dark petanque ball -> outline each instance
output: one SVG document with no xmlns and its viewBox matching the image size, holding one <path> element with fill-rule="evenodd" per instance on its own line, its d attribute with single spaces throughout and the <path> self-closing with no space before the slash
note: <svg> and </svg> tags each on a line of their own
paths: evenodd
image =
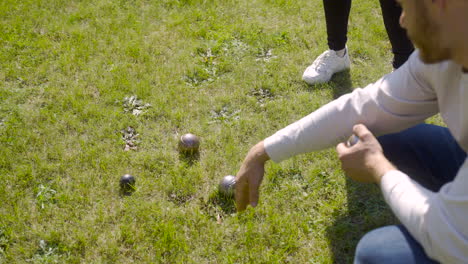
<svg viewBox="0 0 468 264">
<path fill-rule="evenodd" d="M 189 133 L 181 136 L 179 142 L 178 146 L 179 150 L 181 153 L 190 154 L 194 154 L 198 152 L 200 144 L 200 140 L 199 139 L 196 135 Z"/>
<path fill-rule="evenodd" d="M 135 184 L 136 182 L 135 177 L 129 174 L 124 174 L 120 179 L 120 185 L 121 191 L 128 194 L 129 193 L 133 192 L 135 189 Z"/>
<path fill-rule="evenodd" d="M 235 185 L 236 183 L 235 176 L 232 175 L 228 175 L 224 177 L 223 178 L 219 184 L 219 192 L 224 195 L 229 197 L 233 197 L 235 193 Z"/>
</svg>

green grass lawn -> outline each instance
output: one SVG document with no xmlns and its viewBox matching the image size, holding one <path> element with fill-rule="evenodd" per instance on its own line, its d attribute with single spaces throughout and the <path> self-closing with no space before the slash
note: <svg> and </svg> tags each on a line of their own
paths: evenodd
<svg viewBox="0 0 468 264">
<path fill-rule="evenodd" d="M 376 227 L 396 222 L 383 201 L 376 186 L 352 183 L 344 177 L 334 149 L 298 156 L 278 164 L 268 163 L 259 206 L 236 215 L 233 201 L 217 195 L 217 184 L 225 174 L 235 174 L 249 148 L 255 143 L 351 89 L 367 85 L 391 70 L 391 54 L 378 3 L 372 0 L 354 1 L 350 20 L 348 45 L 352 61 L 352 70 L 336 75 L 329 84 L 310 86 L 301 81 L 302 72 L 327 46 L 322 1 L 298 0 L 127 0 L 47 0 L 2 0 L 0 4 L 0 212 L 0 263 L 351 263 L 356 243 L 365 232 Z M 177 139 L 188 131 L 201 137 L 200 159 L 191 162 L 177 154 Z M 136 191 L 130 196 L 119 196 L 119 178 L 126 173 L 136 176 Z"/>
</svg>

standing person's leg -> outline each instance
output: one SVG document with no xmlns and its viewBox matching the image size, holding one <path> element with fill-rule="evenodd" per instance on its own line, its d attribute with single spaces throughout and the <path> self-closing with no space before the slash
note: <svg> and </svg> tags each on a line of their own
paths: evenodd
<svg viewBox="0 0 468 264">
<path fill-rule="evenodd" d="M 385 135 L 378 138 L 386 157 L 400 170 L 425 187 L 433 191 L 438 191 L 442 185 L 453 180 L 466 158 L 467 154 L 457 143 L 447 128 L 433 125 L 421 124 L 398 133 Z M 428 258 L 420 244 L 410 235 L 404 226 L 388 226 L 368 232 L 360 241 L 356 249 L 355 263 L 379 264 L 396 263 L 438 263 Z"/>
<path fill-rule="evenodd" d="M 333 74 L 344 70 L 350 68 L 350 61 L 346 46 L 347 37 L 348 21 L 351 5 L 351 0 L 323 0 L 326 22 L 328 45 L 330 49 L 324 52 L 318 57 L 314 61 L 305 71 L 303 75 L 303 80 L 309 84 L 313 84 L 327 82 L 330 80 Z"/>
<path fill-rule="evenodd" d="M 323 0 L 325 14 L 327 34 L 328 44 L 330 50 L 339 51 L 345 49 L 347 39 L 348 21 L 351 8 L 351 0 Z"/>
<path fill-rule="evenodd" d="M 406 62 L 408 58 L 414 50 L 413 44 L 408 37 L 405 30 L 401 27 L 399 23 L 399 19 L 401 15 L 402 10 L 395 0 L 380 0 L 380 3 L 384 22 L 387 33 L 392 46 L 392 51 L 394 55 L 393 63 L 393 68 L 396 69 Z"/>
</svg>

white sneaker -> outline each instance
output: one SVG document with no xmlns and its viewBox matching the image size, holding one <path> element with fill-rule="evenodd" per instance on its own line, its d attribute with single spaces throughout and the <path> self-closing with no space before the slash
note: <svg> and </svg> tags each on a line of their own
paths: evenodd
<svg viewBox="0 0 468 264">
<path fill-rule="evenodd" d="M 328 82 L 331 78 L 333 74 L 344 70 L 350 68 L 350 61 L 348 53 L 347 48 L 345 50 L 345 54 L 343 57 L 339 57 L 334 50 L 328 50 L 324 52 L 318 57 L 315 60 L 305 71 L 302 78 L 304 81 L 311 85 L 317 83 Z"/>
</svg>

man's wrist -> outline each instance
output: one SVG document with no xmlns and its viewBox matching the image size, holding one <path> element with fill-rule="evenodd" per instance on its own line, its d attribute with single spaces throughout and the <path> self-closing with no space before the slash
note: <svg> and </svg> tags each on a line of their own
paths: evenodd
<svg viewBox="0 0 468 264">
<path fill-rule="evenodd" d="M 261 141 L 251 148 L 248 154 L 248 160 L 253 161 L 265 163 L 266 161 L 270 159 L 270 158 L 265 149 L 264 145 L 264 141 Z"/>
<path fill-rule="evenodd" d="M 380 185 L 381 180 L 384 175 L 388 172 L 390 171 L 397 170 L 397 169 L 386 157 L 382 155 L 382 157 L 375 163 L 376 165 L 374 175 L 375 182 Z"/>
</svg>

